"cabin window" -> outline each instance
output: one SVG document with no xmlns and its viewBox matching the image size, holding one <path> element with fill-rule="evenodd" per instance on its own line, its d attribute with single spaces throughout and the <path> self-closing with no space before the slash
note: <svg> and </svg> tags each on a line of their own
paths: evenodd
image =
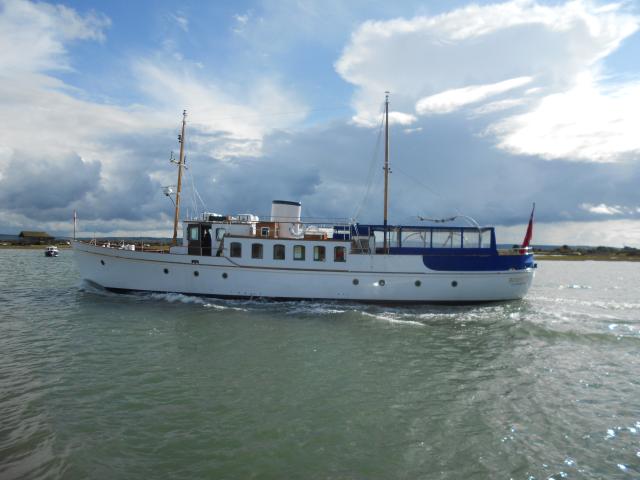
<svg viewBox="0 0 640 480">
<path fill-rule="evenodd" d="M 336 246 L 338 247 L 334 247 L 334 262 L 344 262 L 346 261 L 345 254 L 345 247 L 341 246 Z"/>
<path fill-rule="evenodd" d="M 432 237 L 432 248 L 446 248 L 459 247 L 460 244 L 454 245 L 454 233 L 449 230 L 433 230 Z"/>
<path fill-rule="evenodd" d="M 276 260 L 285 260 L 285 245 L 280 244 L 276 244 L 273 248 L 273 259 Z"/>
<path fill-rule="evenodd" d="M 198 226 L 190 226 L 189 229 L 189 239 L 192 241 L 198 241 L 199 239 L 199 230 Z"/>
<path fill-rule="evenodd" d="M 480 231 L 466 231 L 466 229 L 463 233 L 463 248 L 481 248 L 481 235 Z"/>
<path fill-rule="evenodd" d="M 325 261 L 326 255 L 326 251 L 324 246 L 314 246 L 314 261 Z"/>
<path fill-rule="evenodd" d="M 430 231 L 426 231 L 424 230 L 420 231 L 412 230 L 402 230 L 400 238 L 402 247 L 421 248 L 426 248 L 430 247 Z"/>
<path fill-rule="evenodd" d="M 224 228 L 217 228 L 216 231 L 216 239 L 218 240 L 222 240 L 226 233 L 226 229 Z"/>
<path fill-rule="evenodd" d="M 293 250 L 294 254 L 294 260 L 301 260 L 301 261 L 305 260 L 305 246 L 301 245 L 295 245 Z"/>
<path fill-rule="evenodd" d="M 491 246 L 491 229 L 487 229 L 482 231 L 480 241 L 480 248 L 490 248 Z"/>
<path fill-rule="evenodd" d="M 259 243 L 253 243 L 252 246 L 252 258 L 255 259 L 262 259 L 263 257 L 263 245 Z"/>
<path fill-rule="evenodd" d="M 241 243 L 237 242 L 232 242 L 230 245 L 230 257 L 241 257 L 242 255 L 242 247 Z"/>
<path fill-rule="evenodd" d="M 460 231 L 455 230 L 451 232 L 452 238 L 452 248 L 462 248 L 463 240 L 462 232 Z"/>
<path fill-rule="evenodd" d="M 264 237 L 269 237 L 270 232 L 270 228 L 268 227 L 261 227 L 261 236 Z"/>
</svg>

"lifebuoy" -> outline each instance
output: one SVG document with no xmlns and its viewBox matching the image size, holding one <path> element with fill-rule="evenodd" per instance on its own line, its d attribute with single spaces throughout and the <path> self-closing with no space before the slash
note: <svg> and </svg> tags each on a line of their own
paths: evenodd
<svg viewBox="0 0 640 480">
<path fill-rule="evenodd" d="M 303 225 L 299 223 L 295 224 L 290 225 L 289 230 L 289 231 L 293 237 L 297 238 L 301 238 L 303 237 L 305 233 L 305 229 Z"/>
</svg>

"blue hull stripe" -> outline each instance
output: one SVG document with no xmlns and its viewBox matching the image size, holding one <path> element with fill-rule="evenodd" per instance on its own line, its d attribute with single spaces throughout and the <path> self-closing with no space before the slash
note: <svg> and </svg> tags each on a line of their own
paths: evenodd
<svg viewBox="0 0 640 480">
<path fill-rule="evenodd" d="M 423 262 L 426 267 L 432 270 L 441 271 L 497 271 L 520 270 L 534 267 L 534 261 L 532 253 L 525 255 L 423 255 Z"/>
</svg>

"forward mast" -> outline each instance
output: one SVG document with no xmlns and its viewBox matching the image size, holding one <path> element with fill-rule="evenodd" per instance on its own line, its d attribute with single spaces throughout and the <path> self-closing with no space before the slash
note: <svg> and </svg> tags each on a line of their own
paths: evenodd
<svg viewBox="0 0 640 480">
<path fill-rule="evenodd" d="M 174 222 L 173 235 L 172 239 L 173 245 L 177 245 L 177 235 L 179 218 L 181 189 L 182 172 L 184 165 L 184 152 L 185 134 L 186 118 L 187 114 L 186 110 L 183 110 L 183 117 L 181 134 L 178 138 L 180 145 L 180 151 L 178 165 L 178 177 L 176 191 Z"/>
<path fill-rule="evenodd" d="M 383 168 L 385 173 L 384 180 L 384 210 L 383 219 L 384 231 L 383 250 L 385 254 L 389 252 L 388 247 L 388 233 L 387 229 L 388 223 L 388 179 L 390 171 L 389 164 L 389 93 L 388 90 L 385 94 L 385 159 Z"/>
</svg>

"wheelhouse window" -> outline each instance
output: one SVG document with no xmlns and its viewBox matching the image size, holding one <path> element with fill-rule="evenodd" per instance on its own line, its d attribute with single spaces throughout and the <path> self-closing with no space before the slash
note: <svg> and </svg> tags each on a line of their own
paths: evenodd
<svg viewBox="0 0 640 480">
<path fill-rule="evenodd" d="M 463 231 L 463 239 L 462 244 L 463 248 L 481 248 L 481 231 Z"/>
<path fill-rule="evenodd" d="M 301 245 L 295 245 L 293 250 L 294 260 L 303 261 L 305 260 L 305 246 Z"/>
<path fill-rule="evenodd" d="M 194 225 L 189 227 L 189 240 L 194 241 L 198 241 L 199 239 L 199 227 Z"/>
<path fill-rule="evenodd" d="M 460 244 L 454 245 L 454 232 L 450 230 L 434 230 L 432 233 L 432 248 L 453 248 L 454 246 L 459 247 Z"/>
<path fill-rule="evenodd" d="M 261 230 L 261 236 L 264 237 L 269 237 L 270 232 L 270 228 L 268 227 L 262 227 Z"/>
<path fill-rule="evenodd" d="M 326 251 L 325 246 L 314 246 L 314 261 L 325 261 L 326 255 Z"/>
<path fill-rule="evenodd" d="M 273 248 L 273 259 L 276 260 L 285 260 L 285 246 L 281 244 L 275 244 Z"/>
<path fill-rule="evenodd" d="M 491 244 L 491 236 L 492 230 L 490 229 L 486 229 L 481 231 L 480 246 L 482 248 L 490 248 Z"/>
<path fill-rule="evenodd" d="M 334 247 L 334 262 L 344 262 L 346 261 L 345 254 L 345 247 L 341 246 L 336 246 L 338 247 Z"/>
<path fill-rule="evenodd" d="M 262 259 L 263 257 L 263 245 L 259 243 L 253 243 L 252 246 L 252 258 L 255 259 Z"/>
<path fill-rule="evenodd" d="M 239 242 L 232 242 L 230 245 L 230 257 L 241 257 L 242 255 L 242 244 Z"/>
</svg>

